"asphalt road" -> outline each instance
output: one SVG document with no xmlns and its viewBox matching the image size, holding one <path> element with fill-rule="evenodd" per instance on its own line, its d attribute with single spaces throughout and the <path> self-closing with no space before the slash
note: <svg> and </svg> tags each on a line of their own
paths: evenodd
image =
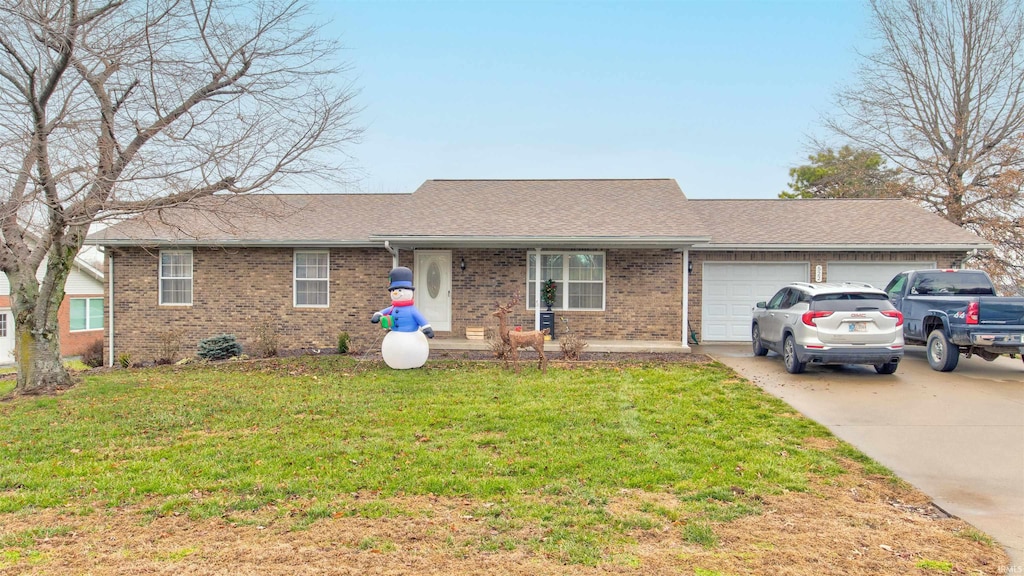
<svg viewBox="0 0 1024 576">
<path fill-rule="evenodd" d="M 1024 574 L 1024 361 L 1002 357 L 993 362 L 962 358 L 954 373 L 937 373 L 929 368 L 922 347 L 910 347 L 896 374 L 888 376 L 877 375 L 871 366 L 809 367 L 805 374 L 791 375 L 786 372 L 780 356 L 754 357 L 748 345 L 703 345 L 693 351 L 708 354 L 825 427 L 930 496 L 936 505 L 994 537 L 1008 552 L 1013 563 L 1007 574 Z"/>
</svg>

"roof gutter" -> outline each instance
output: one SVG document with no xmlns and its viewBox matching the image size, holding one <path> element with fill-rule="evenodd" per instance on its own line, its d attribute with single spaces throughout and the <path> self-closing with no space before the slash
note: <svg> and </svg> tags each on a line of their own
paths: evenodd
<svg viewBox="0 0 1024 576">
<path fill-rule="evenodd" d="M 947 251 L 993 250 L 993 246 L 987 243 L 967 244 L 826 244 L 727 244 L 710 243 L 693 245 L 691 249 L 701 251 L 765 251 L 769 252 L 784 251 L 820 252 L 825 251 L 860 252 L 874 251 L 897 252 L 928 251 L 928 252 Z"/>
<path fill-rule="evenodd" d="M 85 240 L 84 244 L 98 246 L 121 247 L 155 246 L 162 247 L 300 247 L 330 248 L 337 247 L 367 248 L 380 247 L 382 242 L 361 240 L 355 241 L 315 240 L 228 240 L 220 239 L 198 240 L 189 239 L 181 240 L 155 239 L 109 239 L 98 238 Z"/>
<path fill-rule="evenodd" d="M 398 249 L 392 248 L 389 241 L 385 240 L 384 243 L 384 247 L 392 256 L 393 263 L 391 268 L 395 268 L 399 266 L 399 254 Z"/>
<path fill-rule="evenodd" d="M 682 237 L 606 237 L 569 236 L 518 237 L 461 235 L 429 236 L 404 235 L 400 236 L 370 236 L 371 240 L 383 241 L 392 245 L 406 247 L 428 246 L 433 247 L 461 247 L 494 248 L 523 247 L 532 249 L 570 246 L 575 247 L 602 247 L 678 249 L 698 243 L 707 243 L 711 238 L 704 236 Z"/>
</svg>

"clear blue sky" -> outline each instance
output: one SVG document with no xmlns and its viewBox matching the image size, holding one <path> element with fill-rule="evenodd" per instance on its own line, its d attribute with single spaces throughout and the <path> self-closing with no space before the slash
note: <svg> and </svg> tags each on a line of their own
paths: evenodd
<svg viewBox="0 0 1024 576">
<path fill-rule="evenodd" d="M 340 39 L 359 93 L 360 123 L 367 130 L 362 142 L 349 148 L 360 179 L 345 191 L 410 192 L 428 178 L 674 178 L 690 198 L 771 198 L 787 187 L 789 168 L 806 161 L 807 134 L 820 133 L 820 116 L 831 109 L 834 91 L 853 82 L 858 50 L 868 48 L 867 8 L 855 0 L 671 1 L 473 1 L 423 2 L 320 0 L 315 10 L 333 21 L 325 32 Z"/>
</svg>

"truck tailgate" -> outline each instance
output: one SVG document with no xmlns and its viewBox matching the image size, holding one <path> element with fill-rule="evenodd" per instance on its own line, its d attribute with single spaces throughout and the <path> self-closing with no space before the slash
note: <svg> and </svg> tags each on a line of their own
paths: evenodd
<svg viewBox="0 0 1024 576">
<path fill-rule="evenodd" d="M 1007 325 L 1020 326 L 1024 325 L 1024 298 L 1008 297 L 982 297 L 979 301 L 979 323 L 983 325 Z"/>
</svg>

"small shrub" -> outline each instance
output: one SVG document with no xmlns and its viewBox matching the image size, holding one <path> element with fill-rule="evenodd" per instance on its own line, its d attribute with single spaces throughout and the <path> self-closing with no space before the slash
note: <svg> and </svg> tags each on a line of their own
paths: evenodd
<svg viewBox="0 0 1024 576">
<path fill-rule="evenodd" d="M 103 340 L 99 339 L 92 344 L 81 354 L 81 361 L 86 365 L 92 368 L 100 367 L 104 365 L 104 360 L 103 355 L 104 347 Z"/>
<path fill-rule="evenodd" d="M 131 368 L 134 364 L 133 360 L 130 353 L 125 352 L 118 355 L 118 363 L 122 368 L 126 369 Z"/>
<path fill-rule="evenodd" d="M 338 354 L 347 354 L 350 349 L 350 337 L 349 333 L 342 331 L 344 332 L 339 333 L 337 343 L 337 350 Z"/>
<path fill-rule="evenodd" d="M 256 356 L 266 358 L 278 356 L 278 337 L 275 329 L 267 320 L 258 324 L 254 330 L 255 352 Z"/>
<path fill-rule="evenodd" d="M 198 346 L 198 356 L 206 360 L 221 360 L 241 355 L 242 353 L 242 347 L 237 341 L 236 336 L 232 334 L 221 335 L 201 340 Z"/>
<path fill-rule="evenodd" d="M 559 338 L 559 345 L 563 355 L 563 359 L 571 361 L 579 361 L 584 350 L 588 346 L 588 342 L 581 336 L 575 333 L 570 333 L 564 335 Z"/>
<path fill-rule="evenodd" d="M 180 331 L 171 331 L 161 332 L 158 336 L 159 355 L 155 361 L 157 365 L 166 364 L 172 364 L 178 359 L 182 346 L 183 335 Z"/>
</svg>

